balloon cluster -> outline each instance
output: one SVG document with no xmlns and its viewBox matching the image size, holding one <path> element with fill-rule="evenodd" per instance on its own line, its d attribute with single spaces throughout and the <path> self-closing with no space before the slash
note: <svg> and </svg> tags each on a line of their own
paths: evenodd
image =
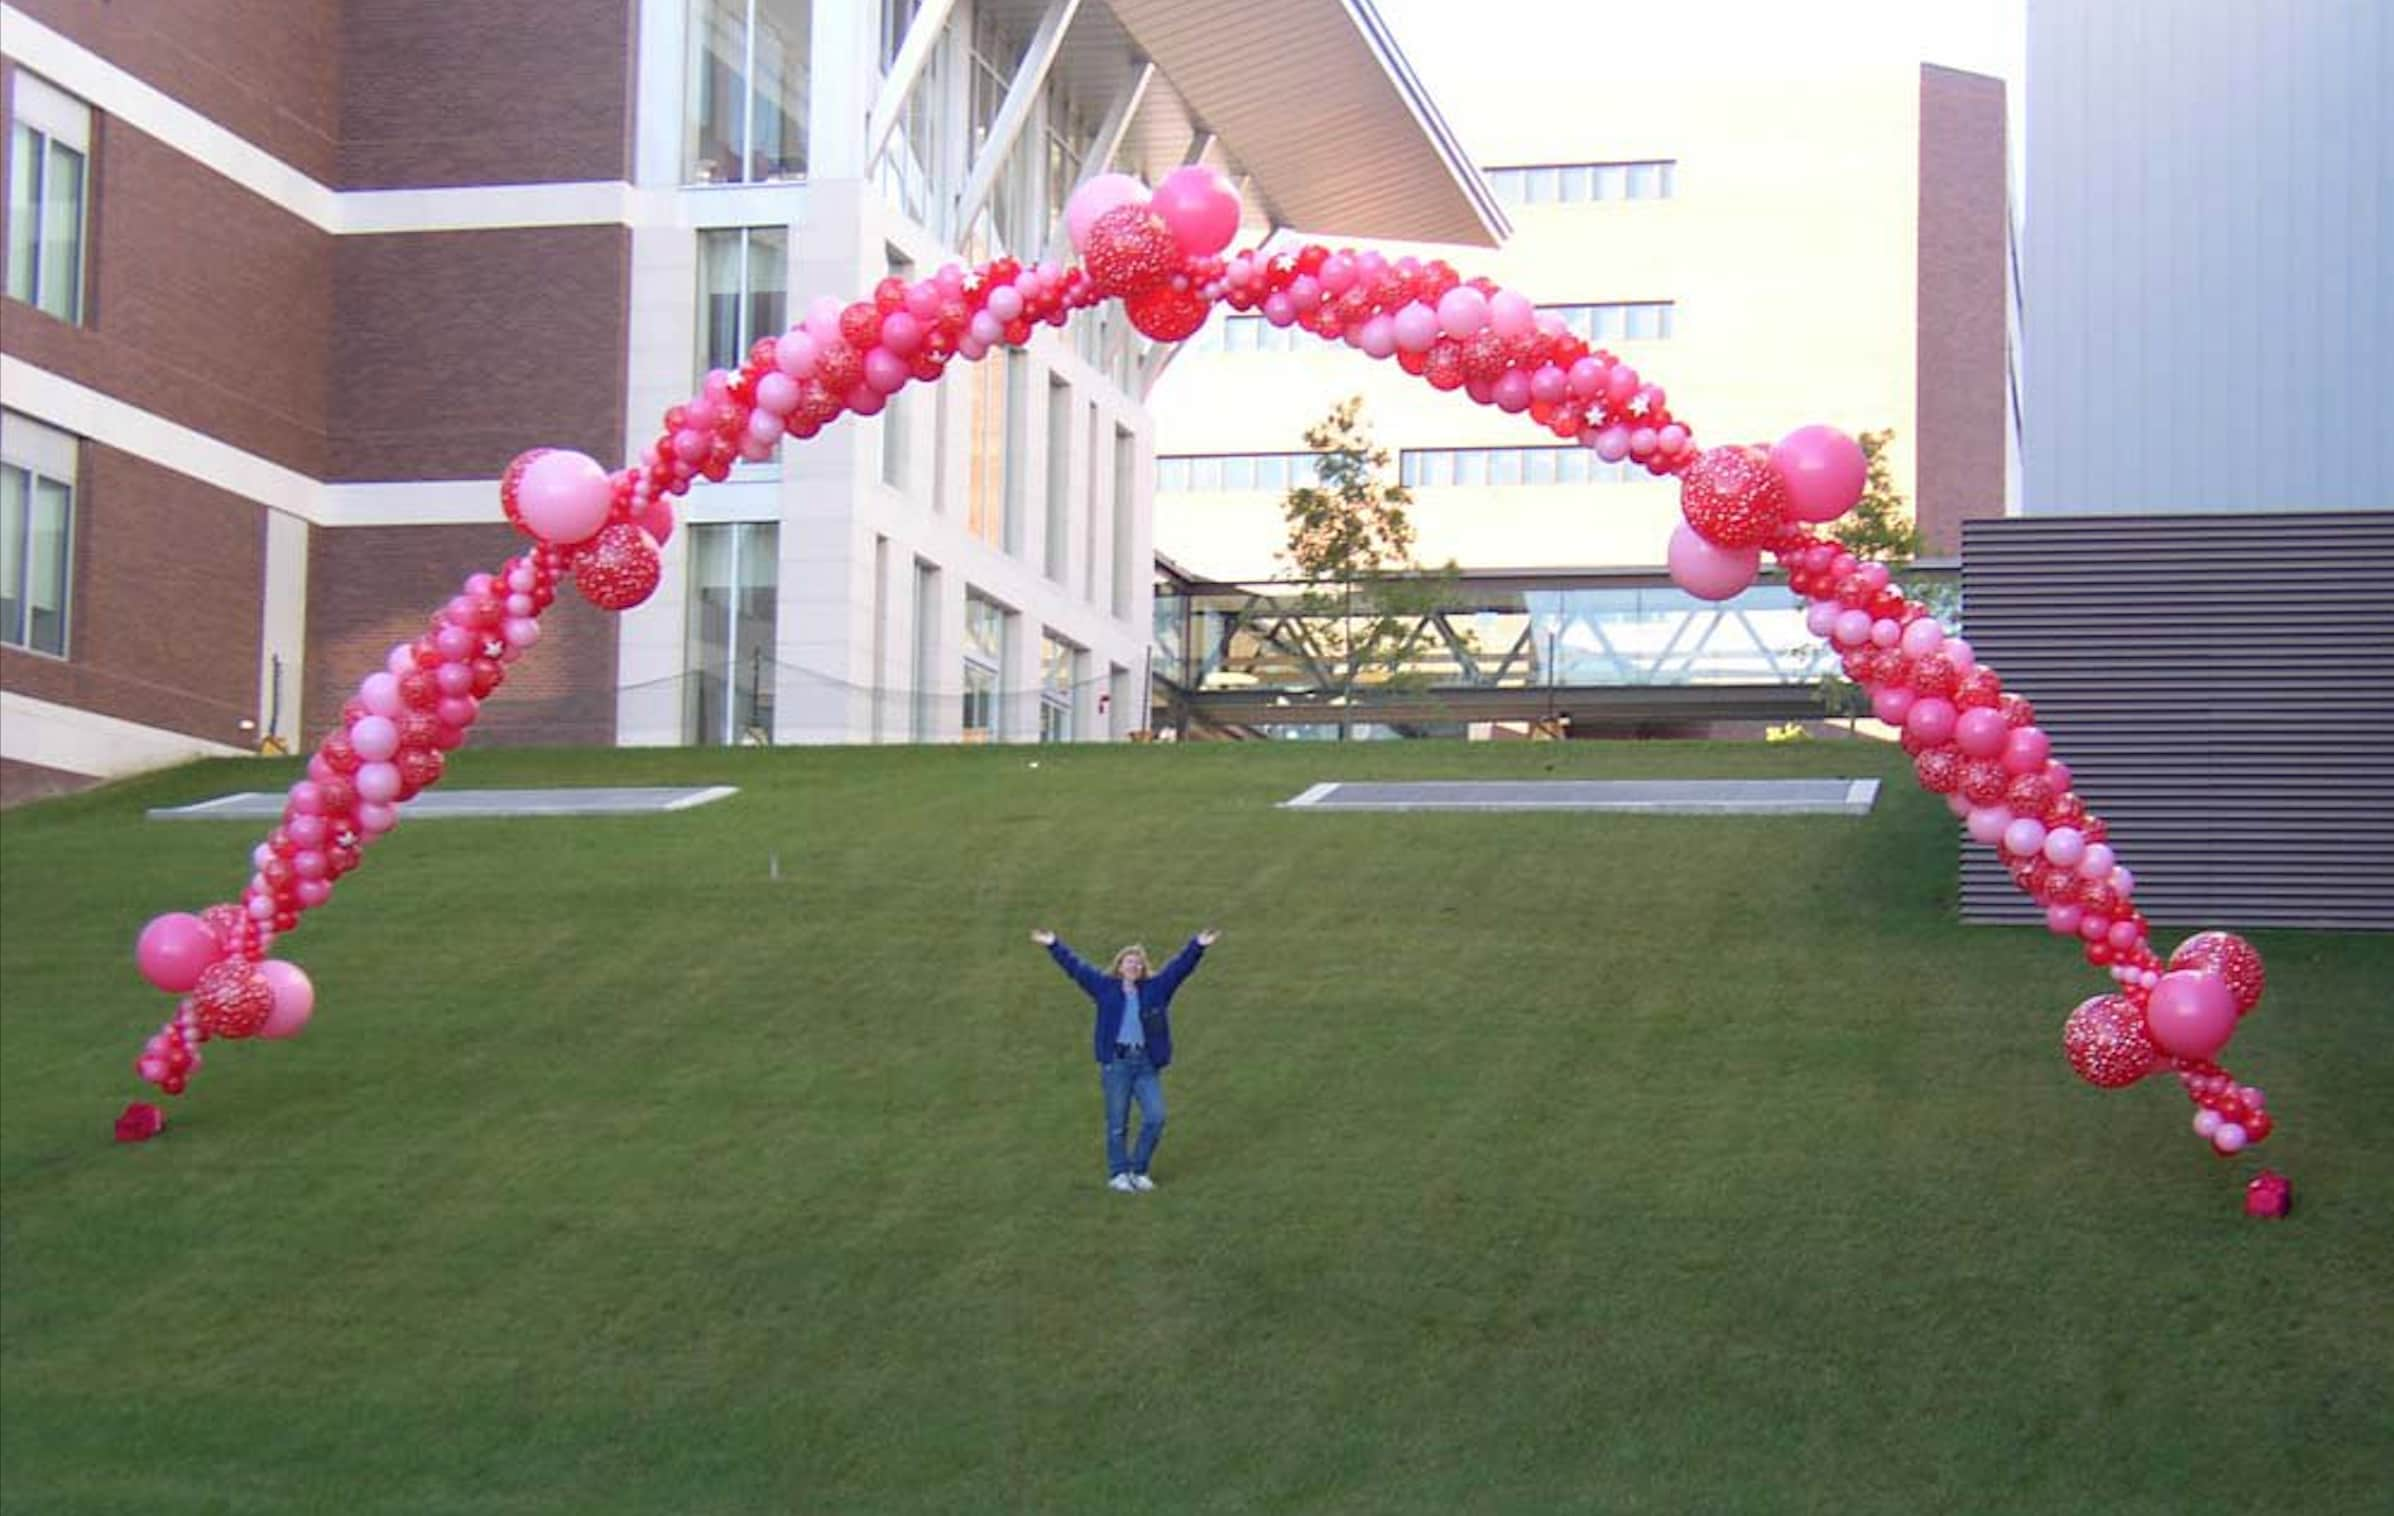
<svg viewBox="0 0 2394 1516">
<path fill-rule="evenodd" d="M 2235 1084 L 2211 1062 L 2258 999 L 2265 979 L 2259 954 L 2239 937 L 2213 932 L 2187 940 L 2165 965 L 2151 946 L 2148 921 L 2135 903 L 2136 879 L 2110 846 L 2108 822 L 2088 809 L 2026 698 L 2005 689 L 2001 676 L 1922 604 L 1906 596 L 1883 564 L 1863 561 L 1814 530 L 1851 510 L 1865 485 L 1867 459 L 1853 439 L 1831 428 L 1810 425 L 1770 446 L 1722 447 L 1703 451 L 1680 470 L 1682 519 L 1667 554 L 1674 581 L 1702 599 L 1727 599 L 1752 585 L 1768 549 L 1807 606 L 1806 627 L 1838 650 L 1846 676 L 1869 695 L 1874 716 L 1898 729 L 1920 785 L 1943 796 L 1973 841 L 1997 849 L 2016 885 L 2044 907 L 2049 931 L 2081 942 L 2088 963 L 2106 968 L 2119 990 L 2084 1001 L 2066 1018 L 2063 1049 L 2076 1073 L 2099 1088 L 2122 1088 L 2161 1068 L 2176 1067 L 2199 1107 L 2194 1130 L 2225 1156 L 2269 1135 L 2257 1090 Z"/>
<path fill-rule="evenodd" d="M 1190 165 L 1150 188 L 1124 174 L 1100 174 L 1074 191 L 1064 216 L 1079 265 L 999 258 L 969 269 L 950 263 L 925 279 L 884 278 L 865 300 L 818 299 L 788 331 L 758 340 L 737 369 L 714 369 L 629 467 L 611 474 L 582 453 L 538 448 L 513 460 L 500 480 L 500 509 L 536 545 L 477 575 L 358 689 L 288 795 L 282 822 L 256 850 L 240 902 L 151 921 L 136 948 L 142 973 L 182 1002 L 136 1061 L 141 1076 L 170 1094 L 182 1091 L 208 1039 L 295 1035 L 314 1007 L 306 975 L 267 954 L 399 820 L 399 805 L 435 782 L 512 663 L 540 640 L 539 618 L 567 578 L 601 610 L 626 611 L 654 593 L 678 495 L 851 415 L 876 415 L 901 391 L 1115 298 L 1137 331 L 1161 343 L 1194 335 L 1218 304 L 1337 341 L 1597 453 L 1681 482 L 1682 517 L 1666 554 L 1674 580 L 1701 598 L 1725 600 L 1752 585 L 1768 550 L 1881 718 L 1900 727 L 1921 784 L 1946 796 L 1974 839 L 2002 850 L 2015 879 L 2119 986 L 2073 1011 L 2063 1037 L 2072 1067 L 2097 1086 L 2120 1087 L 2172 1066 L 2200 1108 L 2196 1129 L 2224 1154 L 2268 1136 L 2261 1094 L 2210 1062 L 2261 993 L 2261 960 L 2241 939 L 2211 932 L 2184 943 L 2166 966 L 2153 952 L 2134 887 L 2025 701 L 1874 563 L 1861 562 L 1815 530 L 1850 511 L 1865 487 L 1865 456 L 1851 437 L 1826 426 L 1803 427 L 1772 446 L 1699 447 L 1661 389 L 1519 293 L 1430 259 L 1310 245 L 1226 254 L 1242 222 L 1239 194 L 1216 170 Z"/>
</svg>

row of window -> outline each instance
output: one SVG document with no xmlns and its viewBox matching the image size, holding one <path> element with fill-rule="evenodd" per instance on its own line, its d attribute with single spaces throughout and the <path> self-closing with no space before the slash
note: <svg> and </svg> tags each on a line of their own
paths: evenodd
<svg viewBox="0 0 2394 1516">
<path fill-rule="evenodd" d="M 1626 462 L 1608 464 L 1584 447 L 1564 446 L 1404 449 L 1399 456 L 1400 483 L 1406 487 L 1579 485 L 1628 481 L 1645 475 Z M 1262 492 L 1280 494 L 1317 481 L 1313 452 L 1159 457 L 1156 493 Z"/>
<path fill-rule="evenodd" d="M 1617 483 L 1645 477 L 1644 471 L 1627 462 L 1607 463 L 1584 446 L 1554 446 L 1424 449 L 1407 449 L 1400 454 L 1400 479 L 1408 487 L 1505 487 Z"/>
<path fill-rule="evenodd" d="M 1667 301 L 1651 302 L 1607 302 L 1546 306 L 1540 308 L 1561 318 L 1568 330 L 1591 344 L 1626 341 L 1665 340 L 1675 335 L 1675 303 Z"/>
<path fill-rule="evenodd" d="M 1595 302 L 1540 307 L 1562 319 L 1566 328 L 1590 343 L 1669 339 L 1675 332 L 1675 303 L 1667 301 Z M 1259 314 L 1231 314 L 1209 323 L 1189 344 L 1192 350 L 1238 354 L 1261 353 L 1283 354 L 1322 346 L 1321 339 L 1297 326 L 1276 327 Z"/>
<path fill-rule="evenodd" d="M 1157 494 L 1257 490 L 1279 493 L 1317 482 L 1316 454 L 1308 452 L 1158 457 L 1156 487 Z"/>
<path fill-rule="evenodd" d="M 1674 160 L 1642 160 L 1638 161 L 1500 167 L 1484 169 L 1483 176 L 1501 203 L 1509 206 L 1674 198 L 1676 165 Z"/>
<path fill-rule="evenodd" d="M 1009 740 L 1016 734 L 1006 729 L 1008 716 L 1000 695 L 1003 668 L 1020 619 L 1018 614 L 976 592 L 968 591 L 966 603 L 966 637 L 963 659 L 964 684 L 961 735 L 967 744 Z M 1075 739 L 1075 690 L 1086 680 L 1087 652 L 1043 628 L 1037 729 L 1041 742 L 1066 742 Z"/>
</svg>

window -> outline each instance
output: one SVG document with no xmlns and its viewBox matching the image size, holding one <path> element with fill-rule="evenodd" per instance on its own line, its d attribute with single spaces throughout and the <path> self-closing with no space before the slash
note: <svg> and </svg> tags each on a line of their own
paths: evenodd
<svg viewBox="0 0 2394 1516">
<path fill-rule="evenodd" d="M 973 366 L 970 382 L 969 452 L 967 462 L 967 528 L 973 536 L 995 548 L 1006 549 L 1011 534 L 1007 517 L 1013 470 L 1007 458 L 1011 430 L 1008 402 L 1013 388 L 1012 371 L 1020 356 L 1011 348 L 1001 348 Z"/>
<path fill-rule="evenodd" d="M 1070 742 L 1074 737 L 1073 726 L 1076 664 L 1081 655 L 1079 648 L 1050 634 L 1042 637 L 1042 664 L 1039 736 L 1042 742 Z"/>
<path fill-rule="evenodd" d="M 693 0 L 686 104 L 686 175 L 696 183 L 774 182 L 802 178 L 806 171 L 807 108 L 810 89 L 810 24 L 812 0 Z"/>
<path fill-rule="evenodd" d="M 755 340 L 781 333 L 787 324 L 787 230 L 782 227 L 706 229 L 698 233 L 700 277 L 699 314 L 701 377 L 709 369 L 738 370 Z"/>
<path fill-rule="evenodd" d="M 686 739 L 697 745 L 767 744 L 772 740 L 778 572 L 778 527 L 774 522 L 690 525 L 691 588 L 686 635 Z"/>
<path fill-rule="evenodd" d="M 944 237 L 947 227 L 935 224 L 937 207 L 933 185 L 951 172 L 944 163 L 953 144 L 954 122 L 948 87 L 953 30 L 944 31 L 928 53 L 878 168 L 883 194 L 892 206 Z M 890 68 L 919 9 L 919 0 L 883 0 L 883 70 Z"/>
<path fill-rule="evenodd" d="M 1500 202 L 1512 206 L 1584 203 L 1604 200 L 1673 198 L 1675 191 L 1675 163 L 1670 160 L 1642 160 L 1631 162 L 1592 163 L 1491 168 L 1484 171 L 1485 180 Z"/>
<path fill-rule="evenodd" d="M 910 478 L 910 419 L 916 395 L 902 391 L 889 397 L 880 416 L 880 473 L 883 483 L 904 490 Z M 890 276 L 911 282 L 914 271 L 913 264 L 894 248 L 887 249 L 886 266 Z"/>
<path fill-rule="evenodd" d="M 940 654 L 940 570 L 918 558 L 915 563 L 911 736 L 917 743 L 936 740 L 938 672 L 942 662 Z"/>
<path fill-rule="evenodd" d="M 968 592 L 963 660 L 964 685 L 961 738 L 966 743 L 986 743 L 1004 739 L 1000 692 L 1010 614 L 1000 605 Z"/>
<path fill-rule="evenodd" d="M 1022 45 L 1003 30 L 993 6 L 975 7 L 969 56 L 968 105 L 970 157 L 976 164 L 985 149 L 1023 53 Z M 1026 250 L 1026 228 L 1020 224 L 1027 197 L 1022 192 L 1023 141 L 1019 139 L 1006 164 L 993 182 L 986 211 L 996 250 Z M 968 242 L 981 227 L 967 229 Z"/>
<path fill-rule="evenodd" d="M 1567 329 L 1590 344 L 1627 340 L 1659 340 L 1671 338 L 1675 331 L 1675 303 L 1667 301 L 1607 302 L 1544 306 L 1539 309 L 1562 320 Z"/>
<path fill-rule="evenodd" d="M 1134 534 L 1137 444 L 1133 433 L 1117 424 L 1114 440 L 1114 473 L 1112 499 L 1113 554 L 1112 607 L 1115 617 L 1128 618 L 1131 612 L 1132 585 L 1135 573 Z"/>
<path fill-rule="evenodd" d="M 69 602 L 72 580 L 74 499 L 78 457 L 78 439 L 13 412 L 0 417 L 0 643 L 58 657 L 67 655 Z"/>
<path fill-rule="evenodd" d="M 1310 452 L 1270 453 L 1158 457 L 1156 487 L 1158 494 L 1227 491 L 1283 494 L 1301 484 L 1312 484 L 1318 476 L 1312 466 L 1317 456 Z"/>
<path fill-rule="evenodd" d="M 1507 448 L 1409 449 L 1400 454 L 1400 477 L 1409 488 L 1432 488 L 1446 486 L 1489 487 L 1535 487 L 1628 481 L 1643 476 L 1643 470 L 1633 470 L 1627 462 L 1607 464 L 1588 449 L 1572 446 Z"/>
<path fill-rule="evenodd" d="M 1073 408 L 1069 385 L 1050 374 L 1047 399 L 1044 547 L 1044 572 L 1050 580 L 1061 585 L 1067 581 L 1067 562 L 1072 502 L 1070 454 Z"/>
<path fill-rule="evenodd" d="M 14 77 L 8 170 L 9 228 L 6 262 L 6 294 L 62 320 L 80 325 L 84 318 L 90 109 L 88 105 L 21 69 Z"/>
</svg>

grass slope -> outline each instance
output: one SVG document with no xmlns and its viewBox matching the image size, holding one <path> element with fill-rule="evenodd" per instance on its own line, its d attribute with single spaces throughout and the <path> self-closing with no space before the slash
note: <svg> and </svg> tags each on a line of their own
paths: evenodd
<svg viewBox="0 0 2394 1516">
<path fill-rule="evenodd" d="M 2260 1156 L 2295 1175 L 2301 1212 L 2283 1227 L 2237 1217 L 2238 1166 L 2206 1156 L 2172 1087 L 2093 1092 L 2060 1059 L 2062 1014 L 2106 982 L 2041 933 L 1957 926 L 1947 818 L 1904 781 L 1869 820 L 1289 814 L 1274 804 L 1322 777 L 1901 774 L 1901 756 L 1864 746 L 1366 746 L 1002 751 L 466 754 L 454 784 L 734 782 L 737 799 L 676 817 L 403 826 L 289 946 L 320 987 L 317 1023 L 292 1045 L 220 1046 L 158 1143 L 108 1142 L 138 1044 L 164 1009 L 127 962 L 141 920 L 230 895 L 256 826 L 144 823 L 141 807 L 284 781 L 286 768 L 209 765 L 7 815 L 0 839 L 0 1501 L 24 1512 L 1509 1511 L 2385 1510 L 2394 1466 L 2394 1194 L 2386 938 L 2260 933 L 2273 987 L 2234 1053 L 2285 1123 Z M 1092 952 L 1219 923 L 1226 938 L 1183 996 L 1158 1195 L 1105 1192 L 1085 1010 L 1023 934 L 1046 922 Z"/>
</svg>

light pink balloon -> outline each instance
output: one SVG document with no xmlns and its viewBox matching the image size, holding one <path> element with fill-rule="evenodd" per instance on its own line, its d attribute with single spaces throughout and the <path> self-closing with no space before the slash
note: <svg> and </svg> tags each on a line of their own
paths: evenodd
<svg viewBox="0 0 2394 1516">
<path fill-rule="evenodd" d="M 1918 698 L 1915 691 L 1906 686 L 1888 686 L 1876 690 L 1872 696 L 1873 714 L 1877 719 L 1890 725 L 1902 726 Z"/>
<path fill-rule="evenodd" d="M 361 832 L 370 838 L 385 834 L 394 828 L 398 820 L 398 813 L 394 805 L 387 802 L 362 801 L 357 810 L 357 818 Z"/>
<path fill-rule="evenodd" d="M 1176 168 L 1159 182 L 1150 201 L 1151 210 L 1165 223 L 1183 252 L 1194 257 L 1206 257 L 1220 252 L 1236 238 L 1240 222 L 1241 204 L 1237 191 L 1219 171 L 1199 163 Z"/>
<path fill-rule="evenodd" d="M 2072 936 L 2077 935 L 2083 916 L 2083 908 L 2074 904 L 2048 906 L 2046 917 L 2048 930 L 2057 935 Z"/>
<path fill-rule="evenodd" d="M 2242 1124 L 2223 1120 L 2212 1134 L 2211 1140 L 2216 1150 L 2224 1155 L 2231 1155 L 2242 1150 L 2249 1143 L 2249 1132 Z"/>
<path fill-rule="evenodd" d="M 1592 444 L 1593 449 L 1603 461 L 1616 464 L 1629 456 L 1632 444 L 1632 433 L 1628 427 L 1615 423 L 1592 433 Z M 1861 613 L 1867 622 L 1867 613 Z"/>
<path fill-rule="evenodd" d="M 391 763 L 384 761 L 371 761 L 362 764 L 355 777 L 355 787 L 362 800 L 375 803 L 388 804 L 396 799 L 402 786 L 400 771 Z"/>
<path fill-rule="evenodd" d="M 328 901 L 332 892 L 332 884 L 329 879 L 302 879 L 295 886 L 296 899 L 303 909 L 313 909 L 321 906 Z"/>
<path fill-rule="evenodd" d="M 1085 252 L 1089 228 L 1104 214 L 1123 205 L 1147 203 L 1150 198 L 1146 187 L 1136 178 L 1122 173 L 1104 173 L 1085 181 L 1074 190 L 1066 205 L 1066 222 L 1069 235 L 1076 252 Z"/>
<path fill-rule="evenodd" d="M 474 674 L 471 665 L 463 662 L 452 661 L 441 664 L 435 671 L 434 676 L 437 689 L 443 695 L 451 696 L 470 693 L 473 685 Z"/>
<path fill-rule="evenodd" d="M 2163 974 L 2151 993 L 2145 1017 L 2155 1045 L 2175 1057 L 2207 1060 L 2223 1049 L 2234 1033 L 2237 1019 L 2233 994 L 2221 978 L 2206 972 L 2183 970 Z"/>
<path fill-rule="evenodd" d="M 2081 878 L 2102 879 L 2110 874 L 2116 862 L 2116 853 L 2107 843 L 2098 842 L 2087 845 L 2076 869 Z"/>
<path fill-rule="evenodd" d="M 1488 324 L 1498 336 L 1510 341 L 1529 336 L 1536 331 L 1535 307 L 1528 298 L 1512 290 L 1500 289 L 1488 302 Z"/>
<path fill-rule="evenodd" d="M 397 718 L 406 708 L 400 693 L 397 679 L 384 670 L 368 676 L 359 687 L 359 699 L 369 712 L 378 717 Z"/>
<path fill-rule="evenodd" d="M 1973 840 L 1985 845 L 1999 844 L 2014 817 L 2006 806 L 1974 808 L 1966 819 L 1967 831 Z"/>
<path fill-rule="evenodd" d="M 1360 348 L 1374 359 L 1390 358 L 1398 348 L 1394 319 L 1385 313 L 1372 316 L 1363 325 L 1357 341 Z"/>
<path fill-rule="evenodd" d="M 1418 353 L 1425 352 L 1435 344 L 1439 335 L 1438 315 L 1431 307 L 1417 300 L 1409 303 L 1398 310 L 1393 318 L 1396 341 L 1400 351 Z"/>
<path fill-rule="evenodd" d="M 1730 549 L 1718 547 L 1699 536 L 1684 521 L 1675 526 L 1667 546 L 1667 564 L 1673 581 L 1690 594 L 1707 601 L 1728 600 L 1751 585 L 1758 575 L 1760 555 L 1758 548 Z"/>
<path fill-rule="evenodd" d="M 1943 629 L 1934 617 L 1922 617 L 1901 627 L 1901 647 L 1906 656 L 1916 659 L 1923 658 L 1936 651 L 1945 641 Z"/>
<path fill-rule="evenodd" d="M 2047 833 L 2044 823 L 2032 817 L 2018 817 L 2013 820 L 2005 830 L 2002 843 L 2005 852 L 2013 857 L 2026 858 L 2034 856 L 2042 849 Z"/>
<path fill-rule="evenodd" d="M 884 346 L 876 346 L 865 353 L 864 360 L 864 378 L 867 385 L 882 395 L 894 394 L 905 386 L 911 376 L 910 368 L 906 361 Z M 775 436 L 772 440 L 778 440 L 779 426 L 774 427 Z"/>
<path fill-rule="evenodd" d="M 802 327 L 794 327 L 779 339 L 776 348 L 776 367 L 784 377 L 793 380 L 803 380 L 814 376 L 820 349 L 818 342 L 811 332 Z"/>
<path fill-rule="evenodd" d="M 1842 608 L 1838 602 L 1833 600 L 1815 600 L 1808 608 L 1806 614 L 1806 628 L 1813 636 L 1825 638 L 1830 636 Z"/>
<path fill-rule="evenodd" d="M 2074 827 L 2062 826 L 2053 829 L 2044 839 L 2043 852 L 2048 861 L 2059 867 L 2074 869 L 2083 858 L 2088 845 L 2082 831 Z"/>
<path fill-rule="evenodd" d="M 1479 290 L 1467 285 L 1458 285 L 1445 293 L 1438 302 L 1437 315 L 1440 328 L 1446 335 L 1459 339 L 1469 338 L 1486 326 L 1489 314 L 1488 300 Z"/>
<path fill-rule="evenodd" d="M 511 647 L 525 649 L 537 644 L 541 636 L 541 628 L 538 620 L 527 617 L 509 617 L 501 626 L 501 638 Z"/>
<path fill-rule="evenodd" d="M 758 409 L 784 419 L 795 409 L 802 394 L 796 379 L 777 369 L 766 373 L 760 378 L 757 388 Z"/>
<path fill-rule="evenodd" d="M 223 956 L 223 950 L 214 933 L 195 915 L 178 912 L 160 915 L 145 925 L 137 939 L 135 959 L 139 973 L 161 991 L 178 994 L 192 990 L 205 970 Z"/>
<path fill-rule="evenodd" d="M 321 814 L 301 813 L 290 817 L 285 823 L 283 829 L 297 847 L 304 849 L 320 848 L 328 833 L 326 821 Z"/>
<path fill-rule="evenodd" d="M 1832 522 L 1852 508 L 1860 499 L 1867 477 L 1867 460 L 1859 444 L 1844 432 L 1822 425 L 1809 425 L 1790 433 L 1771 449 L 1770 462 L 1785 484 L 1793 515 L 1799 520 L 1816 523 Z"/>
<path fill-rule="evenodd" d="M 258 964 L 259 974 L 265 978 L 272 996 L 271 1010 L 257 1035 L 270 1039 L 282 1039 L 297 1035 L 305 1026 L 312 1015 L 315 997 L 311 981 L 297 965 L 278 959 L 267 959 Z"/>
<path fill-rule="evenodd" d="M 397 727 L 388 717 L 378 714 L 361 717 L 349 728 L 349 739 L 352 747 L 366 763 L 386 763 L 396 755 L 400 744 L 400 735 Z"/>
<path fill-rule="evenodd" d="M 587 455 L 569 450 L 550 450 L 527 466 L 517 482 L 517 513 L 531 533 L 545 542 L 562 546 L 586 541 L 604 526 L 613 500 L 613 483 L 603 468 Z"/>
<path fill-rule="evenodd" d="M 1530 378 L 1518 370 L 1508 370 L 1496 380 L 1492 390 L 1492 398 L 1497 408 L 1507 414 L 1519 414 L 1529 409 L 1532 401 Z"/>
</svg>

